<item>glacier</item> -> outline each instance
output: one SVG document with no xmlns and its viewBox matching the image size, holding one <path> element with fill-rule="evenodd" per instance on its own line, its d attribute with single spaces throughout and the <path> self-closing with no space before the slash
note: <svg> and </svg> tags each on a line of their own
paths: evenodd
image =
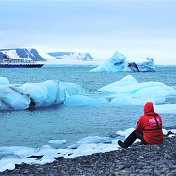
<svg viewBox="0 0 176 176">
<path fill-rule="evenodd" d="M 129 72 L 153 72 L 155 71 L 154 60 L 155 59 L 150 58 L 146 58 L 145 60 L 138 63 L 132 62 L 134 61 L 127 60 L 127 57 L 120 53 L 116 51 L 109 59 L 105 60 L 105 62 L 100 65 L 99 66 L 95 68 L 90 70 L 90 72 L 120 72 L 124 71 Z"/>
<path fill-rule="evenodd" d="M 11 84 L 6 77 L 0 77 L 0 110 L 24 110 L 29 108 L 35 106 L 35 108 L 63 104 L 66 106 L 114 106 L 137 105 L 144 105 L 148 101 L 152 101 L 155 105 L 160 104 L 165 102 L 166 98 L 173 96 L 176 96 L 176 90 L 172 87 L 170 87 L 160 82 L 144 82 L 140 83 L 131 75 L 127 75 L 122 79 L 107 85 L 91 93 L 78 84 L 65 82 L 60 82 L 57 80 L 48 80 L 43 82 L 37 83 Z"/>
</svg>

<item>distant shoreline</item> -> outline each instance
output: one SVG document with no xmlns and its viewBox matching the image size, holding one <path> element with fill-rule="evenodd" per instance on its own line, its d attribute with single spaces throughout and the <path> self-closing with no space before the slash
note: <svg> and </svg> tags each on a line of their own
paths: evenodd
<svg viewBox="0 0 176 176">
<path fill-rule="evenodd" d="M 77 63 L 73 64 L 66 64 L 68 63 L 64 64 L 54 64 L 44 63 L 46 64 L 42 67 L 96 67 L 100 65 L 96 64 L 75 64 Z M 154 65 L 157 67 L 175 67 L 176 65 Z"/>
<path fill-rule="evenodd" d="M 44 64 L 43 68 L 44 67 L 96 67 L 99 65 L 95 65 L 91 64 L 93 65 L 89 64 Z"/>
</svg>

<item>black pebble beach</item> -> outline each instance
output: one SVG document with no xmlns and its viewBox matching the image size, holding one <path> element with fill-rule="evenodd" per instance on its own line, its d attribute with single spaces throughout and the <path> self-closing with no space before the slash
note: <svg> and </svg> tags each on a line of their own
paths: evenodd
<svg viewBox="0 0 176 176">
<path fill-rule="evenodd" d="M 7 170 L 0 173 L 0 175 L 7 176 L 21 176 L 25 175 L 32 176 L 144 176 L 176 176 L 176 137 L 170 137 L 172 138 L 165 137 L 163 144 L 159 145 L 142 145 L 138 143 L 135 144 L 131 147 L 126 149 L 122 149 L 115 151 L 104 153 L 100 153 L 87 156 L 79 157 L 71 159 L 58 158 L 54 162 L 43 165 L 28 165 L 24 163 L 20 165 L 16 165 L 16 168 L 13 170 Z"/>
</svg>

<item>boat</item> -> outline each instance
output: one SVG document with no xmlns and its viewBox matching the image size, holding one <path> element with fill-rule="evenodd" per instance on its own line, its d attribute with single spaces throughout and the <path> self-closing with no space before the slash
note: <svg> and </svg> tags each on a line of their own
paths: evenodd
<svg viewBox="0 0 176 176">
<path fill-rule="evenodd" d="M 2 59 L 0 62 L 0 68 L 40 68 L 45 64 L 43 63 L 36 63 L 38 62 L 31 60 L 33 59 L 26 58 L 28 59 L 20 59 L 8 58 L 9 57 Z"/>
</svg>

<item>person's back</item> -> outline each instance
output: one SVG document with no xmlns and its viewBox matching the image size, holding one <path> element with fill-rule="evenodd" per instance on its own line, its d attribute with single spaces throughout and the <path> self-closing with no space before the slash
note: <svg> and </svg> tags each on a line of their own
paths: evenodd
<svg viewBox="0 0 176 176">
<path fill-rule="evenodd" d="M 162 121 L 161 116 L 154 112 L 153 102 L 147 102 L 144 106 L 144 115 L 140 117 L 140 118 L 137 124 L 136 129 L 137 132 L 141 132 L 143 133 L 143 137 L 147 144 L 161 144 L 163 142 L 163 138 L 162 125 Z"/>
<path fill-rule="evenodd" d="M 121 148 L 126 148 L 132 145 L 137 138 L 141 140 L 144 144 L 162 144 L 164 137 L 162 130 L 162 120 L 160 115 L 154 112 L 154 107 L 152 102 L 147 102 L 144 106 L 144 115 L 140 117 L 140 118 L 136 126 L 136 129 L 126 138 L 124 142 L 123 143 L 120 139 L 118 142 L 119 146 L 123 147 Z"/>
</svg>

